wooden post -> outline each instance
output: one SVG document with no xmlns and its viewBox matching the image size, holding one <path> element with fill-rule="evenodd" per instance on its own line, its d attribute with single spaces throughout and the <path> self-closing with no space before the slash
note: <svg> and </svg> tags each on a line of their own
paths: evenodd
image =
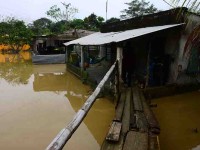
<svg viewBox="0 0 200 150">
<path fill-rule="evenodd" d="M 65 47 L 65 62 L 68 63 L 68 60 L 69 56 L 67 55 L 69 55 L 67 47 Z"/>
<path fill-rule="evenodd" d="M 116 68 L 115 79 L 115 90 L 116 98 L 117 102 L 118 102 L 120 95 L 120 90 L 119 77 L 119 66 L 118 68 L 119 63 L 117 60 L 116 66 L 115 70 Z"/>
<path fill-rule="evenodd" d="M 80 66 L 82 69 L 83 71 L 84 65 L 84 57 L 83 46 L 80 46 L 81 50 L 81 66 Z"/>
<path fill-rule="evenodd" d="M 146 75 L 146 79 L 145 88 L 149 85 L 149 80 L 150 72 L 149 68 L 150 70 L 150 60 L 151 46 L 151 41 L 149 44 L 149 49 L 147 59 L 147 64 L 146 71 L 147 71 Z"/>
<path fill-rule="evenodd" d="M 116 58 L 118 61 L 118 66 L 119 70 L 118 68 L 119 72 L 119 76 L 121 80 L 119 81 L 122 81 L 121 76 L 122 78 L 122 66 L 123 52 L 123 48 L 119 47 L 117 47 L 117 58 Z"/>
</svg>

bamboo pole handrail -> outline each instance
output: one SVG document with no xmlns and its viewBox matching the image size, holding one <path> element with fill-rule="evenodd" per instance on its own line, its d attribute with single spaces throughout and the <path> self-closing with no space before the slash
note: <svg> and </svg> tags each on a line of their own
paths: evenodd
<svg viewBox="0 0 200 150">
<path fill-rule="evenodd" d="M 100 92 L 105 83 L 109 78 L 112 73 L 115 69 L 116 67 L 118 70 L 118 61 L 116 61 L 111 67 L 104 77 L 98 85 L 95 90 L 86 101 L 82 107 L 75 115 L 69 124 L 58 133 L 58 134 L 48 146 L 46 149 L 47 150 L 62 150 L 62 149 L 73 134 L 82 122 L 83 120 L 86 116 L 92 106 L 96 100 L 98 95 Z"/>
</svg>

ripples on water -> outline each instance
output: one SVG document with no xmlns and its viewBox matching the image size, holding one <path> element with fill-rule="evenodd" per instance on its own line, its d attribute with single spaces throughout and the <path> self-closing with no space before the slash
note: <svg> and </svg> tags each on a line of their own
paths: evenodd
<svg viewBox="0 0 200 150">
<path fill-rule="evenodd" d="M 17 62 L 19 58 L 15 56 L 4 55 L 4 58 L 0 53 L 0 61 L 5 63 L 0 63 L 0 91 L 1 95 L 0 102 L 0 149 L 5 150 L 11 150 L 15 149 L 26 150 L 44 150 L 46 147 L 62 128 L 72 119 L 74 115 L 83 104 L 89 95 L 88 94 L 91 90 L 88 86 L 84 85 L 75 77 L 71 74 L 65 71 L 66 70 L 65 65 L 32 65 L 30 61 L 24 60 Z M 65 148 L 73 150 L 79 149 L 86 150 L 94 150 L 99 149 L 114 114 L 114 104 L 109 100 L 105 98 L 98 99 L 80 127 L 75 134 L 69 141 Z M 30 59 L 30 55 L 26 54 L 24 58 Z M 11 60 L 16 63 L 8 63 Z"/>
</svg>

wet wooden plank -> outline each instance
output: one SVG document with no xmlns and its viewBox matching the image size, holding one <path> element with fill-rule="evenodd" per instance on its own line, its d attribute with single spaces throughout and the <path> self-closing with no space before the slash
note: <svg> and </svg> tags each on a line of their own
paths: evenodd
<svg viewBox="0 0 200 150">
<path fill-rule="evenodd" d="M 142 92 L 140 92 L 141 99 L 143 104 L 144 113 L 146 117 L 149 127 L 149 129 L 152 133 L 157 134 L 161 133 L 160 132 L 160 127 L 159 123 L 156 118 L 156 117 L 150 107 L 147 103 Z"/>
<path fill-rule="evenodd" d="M 133 104 L 133 98 L 131 97 L 131 101 L 130 101 L 130 128 L 131 130 L 137 130 L 137 126 L 136 126 L 136 116 L 135 117 L 134 104 Z M 132 95 L 131 95 L 132 96 Z"/>
<path fill-rule="evenodd" d="M 132 89 L 133 94 L 133 98 L 134 110 L 137 111 L 141 111 L 142 112 L 143 111 L 143 107 L 140 97 L 139 93 L 139 89 L 135 87 Z"/>
<path fill-rule="evenodd" d="M 126 91 L 126 98 L 124 110 L 123 114 L 122 123 L 122 134 L 126 134 L 129 130 L 130 128 L 130 107 L 131 93 L 131 88 L 128 88 Z"/>
<path fill-rule="evenodd" d="M 125 105 L 124 106 L 122 118 L 122 127 L 120 137 L 118 142 L 113 142 L 105 140 L 104 141 L 101 147 L 101 150 L 122 150 L 123 148 L 124 143 L 125 139 L 125 137 L 128 131 L 129 131 L 130 123 L 130 100 L 131 90 L 132 89 L 128 88 L 125 93 L 126 93 Z"/>
<path fill-rule="evenodd" d="M 122 123 L 120 122 L 113 121 L 113 122 L 108 133 L 106 137 L 106 140 L 115 142 L 119 141 L 120 133 L 121 133 Z"/>
<path fill-rule="evenodd" d="M 138 112 L 138 111 L 135 113 L 136 117 L 136 123 L 137 129 L 141 132 L 148 132 L 148 130 L 149 126 L 145 116 L 143 112 Z"/>
<path fill-rule="evenodd" d="M 148 150 L 148 133 L 143 133 L 134 131 L 130 131 L 130 133 L 129 131 L 126 137 L 125 143 L 123 149 L 124 150 Z"/>
<path fill-rule="evenodd" d="M 126 94 L 124 90 L 121 94 L 119 102 L 117 105 L 116 110 L 115 116 L 114 120 L 119 121 L 123 120 L 122 119 L 122 118 L 124 107 L 126 96 Z"/>
</svg>

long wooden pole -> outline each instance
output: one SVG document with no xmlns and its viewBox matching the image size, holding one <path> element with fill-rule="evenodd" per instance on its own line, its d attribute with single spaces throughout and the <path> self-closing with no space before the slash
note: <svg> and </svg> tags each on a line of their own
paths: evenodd
<svg viewBox="0 0 200 150">
<path fill-rule="evenodd" d="M 76 130 L 82 122 L 85 117 L 89 111 L 93 104 L 96 100 L 97 97 L 105 83 L 108 79 L 116 67 L 119 67 L 115 64 L 117 64 L 117 60 L 111 67 L 99 84 L 96 88 L 92 95 L 89 97 L 82 107 L 76 114 L 69 124 L 63 129 L 62 129 L 59 133 L 49 145 L 46 149 L 47 150 L 62 150 L 62 149 L 66 143 L 71 137 Z"/>
</svg>

